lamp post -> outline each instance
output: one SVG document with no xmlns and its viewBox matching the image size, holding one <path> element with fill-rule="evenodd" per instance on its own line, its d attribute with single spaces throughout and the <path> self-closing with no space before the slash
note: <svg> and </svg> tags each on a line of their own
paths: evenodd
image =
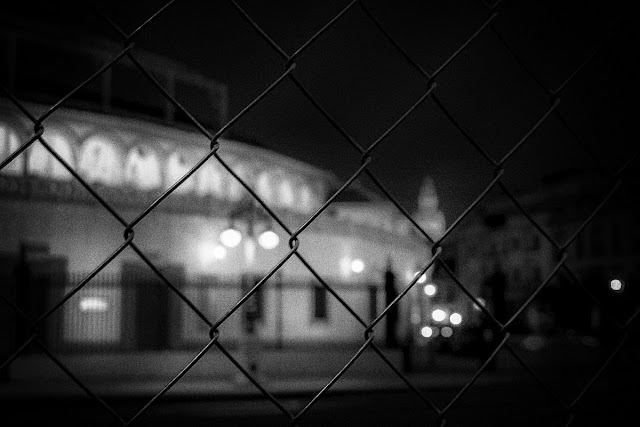
<svg viewBox="0 0 640 427">
<path fill-rule="evenodd" d="M 233 208 L 229 214 L 229 227 L 220 234 L 220 241 L 227 247 L 233 248 L 243 243 L 244 264 L 241 279 L 241 290 L 243 296 L 252 289 L 256 282 L 255 277 L 255 269 L 256 241 L 262 249 L 271 250 L 278 246 L 280 237 L 271 229 L 272 219 L 256 202 L 249 198 L 245 198 Z M 246 301 L 241 308 L 242 315 L 239 336 L 239 349 L 243 364 L 252 374 L 256 374 L 258 370 L 257 355 L 259 344 L 259 336 L 257 328 L 257 323 L 263 311 L 257 293 Z M 245 378 L 241 375 L 237 378 L 241 381 Z"/>
</svg>

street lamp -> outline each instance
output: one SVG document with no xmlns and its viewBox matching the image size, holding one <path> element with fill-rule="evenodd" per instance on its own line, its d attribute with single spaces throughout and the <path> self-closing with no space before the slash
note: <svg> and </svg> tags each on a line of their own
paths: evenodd
<svg viewBox="0 0 640 427">
<path fill-rule="evenodd" d="M 226 247 L 233 248 L 240 244 L 243 238 L 239 225 L 244 224 L 247 234 L 247 238 L 253 239 L 261 226 L 264 230 L 259 235 L 257 240 L 261 247 L 268 250 L 272 249 L 278 246 L 279 242 L 279 236 L 269 228 L 272 222 L 272 218 L 253 201 L 245 200 L 229 213 L 230 226 L 220 233 L 220 240 Z"/>
<path fill-rule="evenodd" d="M 244 271 L 242 275 L 242 294 L 244 295 L 252 289 L 255 284 L 253 270 L 255 259 L 256 241 L 263 249 L 270 250 L 276 248 L 279 243 L 279 236 L 271 229 L 272 219 L 265 210 L 260 207 L 255 201 L 246 197 L 229 212 L 229 227 L 220 233 L 220 239 L 221 243 L 230 248 L 236 248 L 242 241 L 245 259 Z M 257 370 L 257 352 L 258 340 L 256 323 L 261 312 L 257 299 L 255 294 L 244 302 L 242 309 L 243 314 L 240 332 L 240 353 L 245 360 L 245 366 L 248 366 L 250 372 L 255 374 Z M 238 378 L 244 380 L 241 374 Z"/>
</svg>

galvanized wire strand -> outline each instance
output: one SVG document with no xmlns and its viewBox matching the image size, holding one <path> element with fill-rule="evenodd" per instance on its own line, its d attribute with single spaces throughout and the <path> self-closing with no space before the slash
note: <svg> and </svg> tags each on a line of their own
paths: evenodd
<svg viewBox="0 0 640 427">
<path fill-rule="evenodd" d="M 555 97 L 559 96 L 566 86 L 580 73 L 593 59 L 602 47 L 604 45 L 604 41 L 600 41 L 600 42 L 587 58 L 577 67 L 574 70 L 555 90 L 552 90 L 552 95 Z"/>
<path fill-rule="evenodd" d="M 98 403 L 102 408 L 106 410 L 113 419 L 120 424 L 124 426 L 124 421 L 111 406 L 106 403 L 106 402 L 90 389 L 65 365 L 42 343 L 37 339 L 33 340 L 47 356 L 76 384 L 92 399 Z"/>
<path fill-rule="evenodd" d="M 623 328 L 628 329 L 631 325 L 638 317 L 640 314 L 640 307 L 637 308 L 637 309 L 629 318 L 625 323 L 623 326 Z"/>
<path fill-rule="evenodd" d="M 214 146 L 211 151 L 175 183 L 145 209 L 130 223 L 129 227 L 132 228 L 147 215 L 181 184 L 187 179 L 213 154 L 220 162 L 246 190 L 250 192 L 254 199 L 259 202 L 276 221 L 282 226 L 283 224 L 279 219 L 254 191 L 229 167 L 222 160 L 217 153 L 217 147 Z M 236 122 L 261 100 L 280 84 L 295 67 L 295 64 L 289 68 L 258 97 L 255 99 L 244 109 L 230 121 L 210 139 L 214 141 L 228 128 Z"/>
<path fill-rule="evenodd" d="M 493 179 L 485 188 L 467 208 L 456 219 L 445 231 L 439 241 L 442 242 L 458 225 L 487 195 L 491 189 L 497 186 L 504 173 L 504 169 L 499 169 L 496 173 Z"/>
<path fill-rule="evenodd" d="M 551 105 L 538 120 L 526 133 L 504 156 L 498 163 L 495 167 L 502 167 L 507 160 L 521 147 L 540 126 L 541 124 L 545 122 L 551 113 L 556 109 L 560 102 L 560 98 L 556 98 Z"/>
<path fill-rule="evenodd" d="M 595 305 L 601 309 L 605 313 L 613 318 L 618 326 L 622 328 L 622 324 L 620 323 L 618 318 L 613 316 L 610 311 L 606 310 L 601 300 L 593 294 L 593 292 L 586 286 L 582 282 L 576 275 L 570 267 L 566 263 L 562 265 L 564 271 L 569 277 L 573 283 L 575 285 L 587 295 Z"/>
<path fill-rule="evenodd" d="M 30 322 L 35 324 L 35 319 L 30 315 L 25 312 L 13 301 L 8 298 L 4 295 L 0 293 L 0 299 L 21 317 L 26 320 L 30 321 Z"/>
<path fill-rule="evenodd" d="M 89 6 L 95 13 L 107 22 L 112 29 L 116 31 L 121 38 L 127 43 L 131 42 L 141 32 L 145 29 L 171 6 L 175 3 L 175 0 L 170 0 L 140 24 L 135 30 L 128 34 L 112 19 L 107 15 L 92 1 Z"/>
<path fill-rule="evenodd" d="M 387 365 L 418 397 L 438 415 L 440 415 L 441 411 L 439 407 L 435 404 L 435 402 L 423 393 L 396 367 L 384 354 L 375 344 L 375 342 L 371 342 L 370 347 Z"/>
<path fill-rule="evenodd" d="M 325 392 L 337 381 L 341 378 L 344 374 L 355 362 L 361 356 L 368 346 L 372 343 L 374 339 L 374 335 L 371 335 L 354 355 L 340 371 L 317 393 L 305 407 L 296 414 L 292 421 L 290 425 L 294 425 L 295 422 L 306 413 Z"/>
<path fill-rule="evenodd" d="M 555 100 L 568 83 L 592 60 L 612 35 L 612 31 L 605 35 L 605 36 L 589 55 L 570 76 L 566 78 L 565 83 L 561 84 L 557 90 L 552 90 L 543 83 L 510 44 L 495 27 L 492 23 L 490 26 L 492 32 L 500 42 L 503 47 L 521 68 L 531 79 L 538 86 L 545 92 L 551 102 Z M 581 149 L 600 167 L 609 170 L 608 166 L 586 145 L 581 137 L 576 132 L 564 116 L 559 110 L 555 110 L 554 115 L 559 121 L 564 128 L 572 137 Z"/>
<path fill-rule="evenodd" d="M 42 124 L 50 115 L 61 107 L 61 105 L 65 103 L 77 92 L 93 81 L 111 67 L 123 57 L 133 48 L 134 44 L 130 43 L 118 54 L 110 60 L 79 85 L 77 86 L 59 100 L 42 115 L 36 120 L 35 125 L 36 127 Z"/>
<path fill-rule="evenodd" d="M 353 7 L 357 0 L 353 0 L 340 12 L 333 18 L 322 28 L 318 31 L 290 56 L 287 62 L 287 66 L 291 63 L 303 52 L 316 40 L 323 34 L 341 18 L 347 12 Z"/>
<path fill-rule="evenodd" d="M 23 151 L 37 139 L 46 150 L 71 174 L 101 205 L 108 210 L 111 215 L 123 225 L 128 226 L 127 222 L 123 219 L 117 211 L 98 194 L 91 185 L 86 182 L 55 150 L 48 144 L 43 136 L 44 129 L 42 125 L 37 123 L 38 119 L 36 119 L 35 130 L 35 134 L 24 144 L 16 151 L 21 150 Z"/>
<path fill-rule="evenodd" d="M 4 94 L 4 95 L 8 97 L 12 104 L 18 108 L 29 120 L 35 124 L 39 120 L 34 116 L 33 116 L 29 110 L 24 106 L 20 100 L 3 85 L 0 85 L 0 89 Z"/>
<path fill-rule="evenodd" d="M 363 157 L 368 156 L 375 149 L 377 145 L 381 142 L 391 133 L 419 106 L 426 100 L 429 95 L 431 95 L 436 86 L 436 82 L 432 82 L 429 86 L 428 90 L 399 118 L 384 132 L 375 140 L 363 154 Z"/>
<path fill-rule="evenodd" d="M 262 29 L 246 12 L 241 6 L 239 6 L 235 0 L 229 0 L 232 6 L 238 11 L 242 18 L 246 20 L 253 29 L 278 53 L 285 61 L 289 61 L 290 57 L 271 37 L 266 34 Z"/>
<path fill-rule="evenodd" d="M 337 123 L 337 122 L 304 86 L 303 86 L 293 74 L 291 79 L 296 86 L 301 92 L 323 116 L 332 126 L 336 130 L 360 153 L 364 153 L 365 149 L 352 137 L 346 132 L 342 126 Z"/>
<path fill-rule="evenodd" d="M 429 81 L 432 79 L 432 74 L 428 72 L 407 53 L 402 47 L 384 28 L 380 22 L 370 11 L 361 0 L 357 0 L 359 5 L 365 14 L 369 19 L 378 29 L 399 53 L 404 57 L 406 61 L 424 77 Z"/>
<path fill-rule="evenodd" d="M 560 250 L 565 250 L 590 223 L 591 223 L 601 210 L 611 198 L 622 183 L 622 179 L 618 178 L 613 183 L 600 203 L 594 208 L 586 219 L 582 221 L 580 225 L 561 247 Z"/>
<path fill-rule="evenodd" d="M 447 413 L 460 399 L 464 393 L 468 390 L 484 371 L 497 355 L 500 350 L 505 346 L 510 337 L 510 333 L 507 332 L 493 351 L 490 356 L 486 359 L 482 365 L 475 373 L 469 381 L 460 389 L 456 395 L 442 410 L 439 416 L 441 419 L 445 417 Z"/>
<path fill-rule="evenodd" d="M 250 372 L 237 361 L 224 347 L 218 340 L 215 343 L 216 346 L 232 363 L 262 394 L 266 397 L 285 415 L 291 420 L 294 420 L 294 415 L 282 405 L 282 403 L 276 398 L 257 381 Z"/>
<path fill-rule="evenodd" d="M 195 117 L 190 113 L 172 96 L 168 92 L 148 70 L 143 66 L 140 63 L 131 53 L 127 53 L 127 57 L 134 65 L 158 90 L 163 96 L 167 100 L 173 104 L 173 106 L 177 108 L 189 118 L 190 122 L 196 126 L 198 130 L 210 140 L 215 141 L 215 140 L 201 123 L 195 119 Z"/>
<path fill-rule="evenodd" d="M 376 186 L 387 198 L 410 222 L 420 234 L 426 238 L 429 243 L 433 245 L 432 250 L 433 251 L 440 246 L 441 238 L 436 242 L 432 237 L 428 235 L 420 225 L 414 220 L 412 216 L 397 200 L 385 187 L 375 176 L 368 168 L 365 172 L 367 176 Z"/>
<path fill-rule="evenodd" d="M 601 365 L 595 374 L 593 375 L 575 398 L 569 405 L 572 410 L 602 374 L 606 368 L 610 365 L 611 362 L 619 352 L 626 342 L 628 338 L 628 332 L 625 332 L 624 336 L 618 343 L 608 356 L 606 360 Z"/>
<path fill-rule="evenodd" d="M 153 22 L 171 6 L 175 3 L 175 0 L 171 0 L 159 9 L 146 20 L 135 29 L 132 33 L 127 36 L 127 40 L 128 42 L 134 39 L 139 33 Z"/>
<path fill-rule="evenodd" d="M 160 278 L 164 284 L 166 286 L 179 298 L 188 305 L 188 306 L 206 325 L 212 328 L 213 324 L 200 309 L 175 286 L 169 281 L 166 277 L 149 259 L 137 246 L 133 241 L 130 246 L 149 268 L 154 272 L 156 276 Z"/>
<path fill-rule="evenodd" d="M 442 252 L 442 248 L 438 247 L 436 252 L 429 261 L 414 277 L 411 281 L 392 301 L 370 324 L 365 331 L 365 338 L 372 332 L 374 327 L 386 316 L 387 312 L 399 302 L 410 290 L 417 282 L 420 278 L 441 256 Z"/>
<path fill-rule="evenodd" d="M 536 229 L 547 241 L 559 251 L 563 248 L 533 217 L 514 195 L 512 191 L 507 188 L 504 183 L 500 182 L 498 184 L 503 193 L 512 201 L 514 205 Z"/>
<path fill-rule="evenodd" d="M 113 251 L 109 256 L 96 267 L 77 285 L 70 291 L 66 293 L 64 297 L 60 300 L 51 308 L 39 317 L 36 321 L 37 324 L 41 323 L 49 317 L 67 302 L 72 297 L 83 288 L 86 284 L 109 264 L 114 259 L 132 243 L 134 236 L 132 232 L 120 246 Z"/>
<path fill-rule="evenodd" d="M 162 390 L 153 396 L 125 425 L 132 425 L 139 420 L 141 416 L 147 412 L 151 406 L 156 401 L 164 395 L 188 372 L 209 350 L 212 346 L 218 342 L 219 334 L 218 332 L 211 337 L 211 339 L 203 349 L 168 383 L 164 386 Z"/>
<path fill-rule="evenodd" d="M 534 83 L 542 89 L 550 98 L 554 95 L 552 90 L 547 87 L 530 68 L 525 63 L 517 52 L 513 48 L 497 29 L 492 22 L 489 27 L 492 33 L 501 43 L 504 48 L 521 68 L 531 79 Z"/>
<path fill-rule="evenodd" d="M 557 101 L 560 93 L 575 77 L 595 56 L 599 49 L 601 49 L 604 43 L 603 40 L 593 51 L 556 90 L 548 90 L 524 63 L 498 31 L 492 26 L 493 32 L 501 42 L 504 47 L 532 79 L 550 96 L 552 100 Z M 621 183 L 621 179 L 617 179 L 601 202 L 581 225 L 567 240 L 561 247 L 552 240 L 551 240 L 561 251 L 565 252 L 567 248 L 593 219 L 598 212 L 609 199 Z M 600 160 L 582 141 L 560 112 L 556 110 L 555 115 L 582 149 L 593 159 L 599 164 L 603 165 Z M 566 426 L 571 424 L 574 418 L 573 413 L 573 407 L 590 386 L 601 373 L 622 345 L 627 336 L 626 334 L 614 352 L 591 380 L 576 399 L 570 406 L 570 411 Z M 568 271 L 570 276 L 591 299 L 599 306 L 601 305 L 600 301 L 581 283 L 567 265 L 562 266 Z M 637 155 L 637 150 L 635 155 L 624 164 L 618 173 L 622 175 L 622 171 L 634 160 Z M 635 314 L 627 322 L 624 326 L 625 328 L 629 326 L 635 317 Z M 541 231 L 536 222 L 530 221 Z M 640 312 L 640 308 L 636 313 Z M 616 318 L 616 323 L 619 323 Z"/>
<path fill-rule="evenodd" d="M 361 1 L 352 1 L 291 55 L 282 50 L 234 0 L 230 0 L 232 5 L 249 24 L 286 62 L 286 71 L 219 131 L 212 136 L 139 62 L 132 53 L 134 39 L 172 5 L 174 0 L 165 4 L 128 35 L 111 19 L 101 14 L 123 39 L 124 49 L 90 77 L 58 101 L 40 118 L 34 117 L 13 95 L 3 88 L 11 100 L 34 124 L 35 134 L 0 163 L 0 171 L 37 140 L 53 155 L 90 194 L 124 226 L 125 242 L 101 263 L 55 306 L 34 322 L 34 331 L 27 340 L 1 367 L 9 366 L 31 343 L 36 342 L 49 357 L 75 382 L 110 412 L 119 423 L 125 423 L 109 406 L 93 393 L 38 340 L 37 326 L 64 304 L 129 245 L 156 275 L 210 327 L 210 340 L 194 359 L 140 410 L 126 425 L 136 422 L 193 367 L 214 344 L 252 384 L 295 424 L 345 373 L 369 346 L 428 406 L 436 412 L 441 425 L 446 424 L 446 416 L 454 405 L 484 371 L 502 348 L 506 347 L 523 367 L 537 380 L 547 393 L 570 410 L 569 423 L 573 420 L 573 408 L 600 375 L 622 347 L 629 334 L 628 329 L 640 312 L 639 308 L 624 324 L 625 336 L 569 407 L 553 393 L 508 343 L 510 326 L 562 267 L 572 280 L 596 302 L 600 303 L 580 281 L 566 264 L 568 247 L 601 210 L 622 183 L 624 172 L 639 151 L 614 174 L 615 182 L 598 206 L 562 246 L 549 236 L 501 181 L 505 166 L 512 156 L 549 116 L 553 112 L 576 140 L 578 136 L 568 125 L 557 109 L 560 92 L 590 63 L 596 51 L 583 62 L 553 91 L 548 90 L 523 63 L 493 26 L 500 0 L 491 5 L 489 17 L 432 74 L 428 73 L 402 49 Z M 121 218 L 116 211 L 51 148 L 42 137 L 44 130 L 42 123 L 81 89 L 119 61 L 123 56 L 127 57 L 167 100 L 186 115 L 191 123 L 210 141 L 210 151 L 145 209 L 130 224 Z M 215 158 L 289 236 L 290 251 L 226 313 L 213 324 L 180 290 L 174 286 L 133 242 L 135 226 L 190 177 L 211 157 Z M 270 393 L 222 345 L 218 328 L 270 279 L 292 256 L 296 256 L 326 290 L 333 295 L 364 328 L 365 342 L 351 359 L 295 417 Z M 218 137 L 261 101 L 286 78 L 290 79 L 299 90 L 336 130 L 362 155 L 361 164 L 355 173 L 295 231 L 291 231 L 270 208 L 229 165 L 220 158 Z M 368 325 L 317 272 L 298 251 L 300 244 L 299 237 L 336 198 L 362 174 L 366 175 L 432 245 L 432 256 L 428 263 L 390 304 Z M 426 79 L 428 87 L 426 92 L 366 149 L 356 142 L 330 115 L 293 74 L 295 60 L 347 13 L 355 4 L 359 4 L 364 13 L 408 63 Z M 463 293 L 504 333 L 504 337 L 489 357 L 442 411 L 417 388 L 413 386 L 406 376 L 386 357 L 374 343 L 374 327 L 402 300 L 424 272 L 436 262 L 442 266 Z M 446 230 L 436 242 L 426 233 L 369 169 L 372 151 L 430 95 L 436 105 L 465 138 L 494 167 L 494 178 L 468 208 Z M 533 225 L 560 253 L 560 258 L 553 270 L 503 326 L 489 311 L 471 294 L 441 258 L 443 241 L 495 186 L 499 187 Z M 551 105 L 537 122 L 507 153 L 499 162 L 495 161 L 460 124 L 435 94 L 436 77 L 454 61 L 488 26 L 527 73 L 551 98 Z M 3 297 L 20 314 L 24 314 L 15 304 Z"/>
<path fill-rule="evenodd" d="M 455 274 L 445 262 L 439 257 L 439 265 L 445 270 L 447 274 L 454 282 L 458 287 L 478 308 L 495 326 L 502 327 L 501 323 L 497 320 L 491 312 L 469 291 Z"/>
<path fill-rule="evenodd" d="M 0 163 L 0 170 L 10 163 L 22 153 L 35 141 L 42 137 L 43 131 L 44 133 L 44 128 L 40 127 L 35 134 L 31 137 L 17 149 L 1 162 Z"/>
<path fill-rule="evenodd" d="M 365 328 L 367 327 L 367 324 L 339 294 L 329 285 L 322 278 L 301 254 L 298 250 L 295 254 L 298 260 L 300 260 L 305 267 L 323 287 L 333 295 L 340 303 L 353 317 L 356 320 Z"/>
<path fill-rule="evenodd" d="M 37 339 L 37 335 L 31 334 L 26 340 L 25 342 L 20 344 L 19 348 L 12 353 L 7 360 L 0 364 L 0 369 L 4 369 L 8 367 L 14 361 Z"/>
<path fill-rule="evenodd" d="M 506 331 L 509 327 L 514 321 L 525 309 L 533 300 L 539 293 L 551 280 L 565 263 L 568 257 L 566 252 L 562 254 L 561 258 L 552 271 L 548 274 L 547 279 L 542 282 L 530 295 L 525 302 L 520 305 L 520 307 L 502 327 L 500 331 Z"/>
<path fill-rule="evenodd" d="M 283 256 L 277 264 L 257 283 L 230 309 L 213 324 L 212 329 L 217 329 L 227 319 L 254 294 L 258 291 L 261 286 L 283 265 L 292 255 L 296 253 L 299 245 L 299 239 L 293 239 L 293 245 L 284 257 Z"/>
<path fill-rule="evenodd" d="M 352 145 L 362 153 L 362 162 L 364 162 L 372 150 L 394 129 L 409 116 L 411 112 L 425 100 L 429 94 L 433 95 L 433 91 L 436 82 L 432 82 L 432 76 L 429 77 L 429 87 L 426 93 L 385 132 L 366 150 L 351 137 L 343 129 L 326 111 L 293 75 L 292 79 L 296 85 L 310 101 L 348 141 Z M 287 64 L 293 63 L 291 59 L 259 26 L 235 1 L 231 0 L 232 4 L 258 33 L 278 52 L 287 60 Z M 492 13 L 482 26 L 458 49 L 454 53 L 438 71 L 441 71 L 470 44 L 471 41 L 475 39 L 492 19 L 496 15 Z M 316 39 L 320 34 L 340 17 L 350 9 L 354 2 L 352 2 L 334 19 L 313 36 L 311 40 L 303 45 L 304 48 L 309 45 L 311 41 Z M 387 33 L 383 31 L 385 35 L 394 45 L 398 45 Z M 417 226 L 403 208 L 401 212 L 407 216 Z M 393 198 L 392 202 L 399 207 L 399 204 Z M 376 21 L 376 25 L 382 30 L 380 24 Z M 426 233 L 418 227 L 425 236 Z M 428 235 L 429 241 L 434 241 Z M 372 16 L 370 12 L 366 11 L 368 15 Z M 379 180 L 373 182 L 379 184 Z M 372 174 L 368 173 L 371 178 Z M 362 4 L 360 5 L 366 10 Z M 387 193 L 385 189 L 383 192 Z"/>
<path fill-rule="evenodd" d="M 365 158 L 363 163 L 357 170 L 335 193 L 312 214 L 291 236 L 291 239 L 297 239 L 297 236 L 303 231 L 345 190 L 355 181 L 369 165 L 371 158 Z"/>
<path fill-rule="evenodd" d="M 426 81 L 429 85 L 435 78 L 435 74 L 428 73 L 402 49 L 374 15 L 366 8 L 362 2 L 359 2 L 365 13 L 375 25 L 386 39 L 390 42 L 407 61 Z M 495 166 L 495 162 L 491 157 L 469 134 L 459 122 L 444 105 L 436 94 L 432 93 L 432 99 L 456 129 L 458 129 L 468 142 L 486 158 L 490 162 Z M 463 43 L 462 47 L 468 47 L 473 40 L 486 28 L 487 24 L 493 20 L 494 16 L 492 13 L 472 36 Z M 448 65 L 465 49 L 460 48 L 444 62 Z M 442 72 L 446 67 L 442 66 L 438 68 L 438 73 Z"/>
<path fill-rule="evenodd" d="M 529 374 L 538 384 L 543 390 L 543 391 L 559 404 L 561 405 L 565 412 L 571 411 L 569 405 L 554 392 L 545 381 L 542 380 L 538 374 L 536 374 L 526 361 L 525 362 L 518 353 L 513 347 L 509 345 L 505 345 L 505 347 L 516 360 Z"/>
<path fill-rule="evenodd" d="M 446 59 L 444 63 L 432 74 L 431 79 L 435 79 L 440 73 L 446 69 L 451 62 L 455 59 L 480 35 L 486 28 L 498 14 L 499 12 L 493 11 L 473 34 L 461 45 L 459 47 L 450 57 Z"/>
<path fill-rule="evenodd" d="M 453 126 L 458 130 L 468 143 L 470 143 L 482 156 L 488 162 L 495 167 L 497 166 L 497 163 L 492 157 L 470 134 L 454 116 L 450 111 L 435 94 L 432 97 L 434 102 L 443 113 Z"/>
<path fill-rule="evenodd" d="M 122 217 L 103 197 L 99 195 L 96 190 L 81 177 L 78 172 L 69 165 L 45 140 L 41 133 L 37 138 L 41 144 L 86 190 L 119 222 L 124 226 L 128 228 L 128 224 Z"/>
</svg>

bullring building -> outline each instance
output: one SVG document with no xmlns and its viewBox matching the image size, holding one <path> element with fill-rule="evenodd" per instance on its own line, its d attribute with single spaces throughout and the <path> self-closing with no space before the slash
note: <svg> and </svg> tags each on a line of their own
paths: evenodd
<svg viewBox="0 0 640 427">
<path fill-rule="evenodd" d="M 233 175 L 213 156 L 152 210 L 146 210 L 209 151 L 209 141 L 187 124 L 170 103 L 150 102 L 142 95 L 132 99 L 125 83 L 133 73 L 132 65 L 122 62 L 103 75 L 95 85 L 85 88 L 43 121 L 43 137 L 58 159 L 39 140 L 0 170 L 0 283 L 7 302 L 1 307 L 3 330 L 2 353 L 9 354 L 29 336 L 28 323 L 11 305 L 35 319 L 52 310 L 39 333 L 47 346 L 61 352 L 150 351 L 200 347 L 209 340 L 209 327 L 194 311 L 191 304 L 213 321 L 224 315 L 289 252 L 289 234 L 258 205 Z M 429 245 L 395 207 L 355 184 L 333 203 L 299 235 L 299 254 L 366 323 L 377 317 L 385 307 L 384 278 L 388 267 L 394 271 L 399 292 L 427 262 L 431 253 Z M 231 344 L 241 337 L 249 307 L 260 339 L 267 344 L 362 342 L 364 328 L 344 306 L 322 286 L 300 259 L 293 255 L 246 304 L 220 325 L 220 339 Z M 292 231 L 304 224 L 343 184 L 332 173 L 237 138 L 222 137 L 218 154 Z M 9 68 L 2 83 L 37 118 L 61 96 L 50 79 L 69 80 L 69 73 L 38 75 L 42 68 L 30 63 L 29 49 L 38 48 L 41 56 L 80 57 L 79 63 L 95 71 L 114 46 L 93 42 L 90 47 L 16 28 L 2 27 L 2 44 Z M 190 88 L 208 100 L 209 124 L 215 130 L 227 121 L 227 88 L 167 60 L 139 52 L 140 60 L 179 97 Z M 33 122 L 5 96 L 0 99 L 0 163 L 33 136 Z M 413 289 L 400 304 L 399 335 L 411 334 L 419 325 L 420 298 Z M 420 212 L 419 219 L 441 231 L 445 226 L 433 191 L 432 212 Z M 119 251 L 125 240 L 125 225 L 144 214 L 134 228 L 134 245 Z M 75 287 L 116 252 L 112 260 L 70 299 L 64 300 Z M 136 249 L 176 288 L 172 290 L 149 266 Z M 91 186 L 91 191 L 80 183 L 60 160 Z M 91 192 L 106 202 L 106 208 Z"/>
</svg>

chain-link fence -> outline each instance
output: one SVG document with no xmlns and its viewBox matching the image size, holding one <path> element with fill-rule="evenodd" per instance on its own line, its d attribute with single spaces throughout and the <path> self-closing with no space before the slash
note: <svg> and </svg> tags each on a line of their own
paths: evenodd
<svg viewBox="0 0 640 427">
<path fill-rule="evenodd" d="M 571 399 L 559 398 L 523 359 L 512 343 L 510 329 L 527 308 L 555 277 L 562 274 L 574 285 L 573 293 L 585 293 L 598 305 L 599 300 L 572 270 L 569 264 L 569 250 L 580 235 L 599 215 L 613 196 L 628 190 L 626 175 L 637 157 L 638 149 L 625 153 L 625 161 L 609 173 L 610 185 L 597 204 L 561 242 L 555 239 L 527 209 L 504 178 L 511 161 L 545 122 L 554 119 L 564 128 L 576 155 L 588 157 L 597 165 L 600 161 L 581 140 L 580 132 L 575 130 L 560 107 L 562 98 L 579 74 L 588 69 L 596 57 L 628 37 L 619 27 L 606 35 L 601 44 L 593 43 L 593 52 L 574 64 L 571 71 L 560 77 L 561 84 L 551 89 L 518 54 L 519 49 L 502 34 L 497 23 L 501 18 L 502 1 L 483 6 L 485 18 L 474 23 L 460 33 L 468 34 L 439 66 L 429 71 L 412 57 L 385 27 L 384 21 L 363 1 L 352 1 L 292 53 L 282 48 L 239 2 L 230 1 L 231 7 L 266 44 L 284 68 L 279 77 L 229 120 L 224 120 L 214 133 L 176 98 L 174 90 L 154 76 L 138 57 L 135 44 L 159 20 L 170 21 L 174 2 L 168 3 L 146 17 L 134 31 L 126 32 L 106 14 L 94 9 L 85 13 L 96 13 L 121 36 L 121 47 L 99 68 L 66 95 L 56 100 L 43 113 L 38 113 L 5 86 L 1 92 L 33 125 L 33 133 L 1 161 L 0 170 L 7 168 L 32 146 L 41 145 L 121 227 L 123 242 L 96 267 L 64 292 L 51 307 L 36 318 L 29 317 L 15 298 L 3 296 L 3 309 L 16 313 L 28 324 L 15 350 L 1 361 L 4 369 L 12 364 L 31 347 L 36 347 L 56 364 L 113 418 L 114 425 L 131 425 L 143 417 L 209 351 L 219 351 L 293 424 L 304 423 L 305 417 L 314 406 L 366 351 L 375 353 L 433 413 L 433 419 L 443 426 L 458 403 L 499 354 L 508 353 L 536 380 L 541 389 L 563 408 L 562 423 L 571 424 L 581 400 L 628 342 L 638 313 L 637 307 L 622 319 L 615 313 L 604 313 L 615 318 L 622 336 L 596 371 Z M 124 418 L 79 378 L 60 359 L 39 332 L 42 326 L 98 276 L 126 249 L 133 250 L 170 292 L 181 300 L 207 327 L 209 340 L 185 368 L 130 418 Z M 166 190 L 159 194 L 131 219 L 127 219 L 85 178 L 76 170 L 44 135 L 48 122 L 76 95 L 97 82 L 125 60 L 160 93 L 165 114 L 184 119 L 209 142 L 209 151 Z M 212 317 L 200 309 L 193 292 L 185 292 L 136 241 L 136 232 L 148 217 L 205 165 L 212 162 L 222 166 L 250 194 L 252 198 L 288 236 L 288 252 L 272 264 L 268 271 L 224 312 Z M 331 299 L 338 301 L 361 326 L 362 342 L 348 363 L 297 412 L 291 412 L 248 367 L 242 364 L 228 349 L 220 329 L 288 263 L 299 261 Z M 352 174 L 312 213 L 294 229 L 246 181 L 220 153 L 220 138 L 285 82 L 292 83 L 300 95 L 309 101 L 339 137 L 332 143 L 350 147 L 361 159 L 352 168 Z M 432 255 L 419 266 L 419 274 L 403 283 L 398 296 L 371 320 L 359 314 L 332 284 L 306 258 L 300 244 L 309 228 L 355 182 L 365 179 L 409 221 Z M 487 318 L 498 337 L 490 355 L 447 405 L 437 405 L 427 392 L 418 388 L 384 352 L 376 335 L 377 328 L 389 313 L 405 299 L 423 274 L 437 265 L 455 285 Z M 424 90 L 416 95 L 413 105 L 393 120 L 393 124 L 371 141 L 357 141 L 324 106 L 321 100 L 296 74 L 298 59 L 318 41 L 334 32 L 347 15 L 353 14 L 373 25 L 385 45 L 394 47 L 398 60 L 409 65 L 424 83 Z M 478 161 L 495 176 L 436 240 L 412 216 L 406 206 L 373 170 L 371 164 L 389 136 L 420 108 L 429 99 L 440 114 L 463 137 L 469 150 L 481 154 Z M 494 189 L 500 189 L 519 213 L 554 250 L 554 266 L 509 318 L 499 320 L 479 301 L 470 288 L 442 258 L 447 241 Z M 475 138 L 463 115 L 456 112 L 465 100 L 443 100 L 439 94 L 438 85 L 466 52 L 472 51 L 480 38 L 491 34 L 491 48 L 505 52 L 520 68 L 524 78 L 533 81 L 548 103 L 531 118 L 534 124 L 521 132 L 523 136 L 517 140 L 505 142 L 506 154 L 498 160 L 485 150 L 483 141 Z M 617 59 L 625 66 L 636 52 L 623 52 L 628 55 Z M 219 111 L 211 116 L 226 117 L 226 111 Z M 550 7 L 544 12 L 552 16 L 554 8 Z M 433 18 L 425 17 L 424 26 Z M 215 107 L 224 110 L 224 103 Z"/>
</svg>

